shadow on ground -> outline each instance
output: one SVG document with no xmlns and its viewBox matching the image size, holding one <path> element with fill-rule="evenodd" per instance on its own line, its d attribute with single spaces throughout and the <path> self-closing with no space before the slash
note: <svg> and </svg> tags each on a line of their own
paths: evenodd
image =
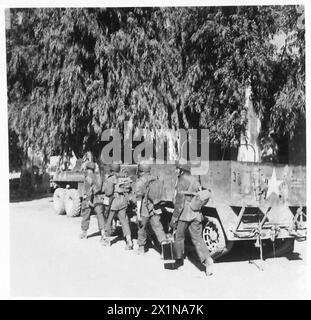
<svg viewBox="0 0 311 320">
<path fill-rule="evenodd" d="M 10 193 L 10 197 L 9 202 L 12 203 L 23 202 L 27 202 L 35 200 L 43 199 L 44 198 L 48 198 L 52 197 L 52 195 L 51 193 L 41 194 L 34 194 L 29 196 L 21 195 L 23 194 Z"/>
<path fill-rule="evenodd" d="M 240 241 L 236 242 L 230 252 L 220 258 L 216 259 L 215 263 L 221 263 L 240 262 L 247 261 L 251 263 L 254 261 L 260 261 L 260 252 L 259 248 L 255 247 L 254 242 L 248 241 Z M 290 260 L 302 260 L 300 254 L 294 251 L 289 253 L 282 253 L 281 251 L 273 250 L 272 244 L 270 241 L 263 247 L 263 260 L 266 261 L 278 257 L 284 257 Z M 201 264 L 193 246 L 190 244 L 185 247 L 186 256 L 190 262 L 196 266 L 199 270 L 203 271 L 205 269 Z M 285 248 L 281 248 L 285 251 L 287 245 L 285 245 Z"/>
<path fill-rule="evenodd" d="M 230 252 L 216 260 L 215 263 L 224 263 L 248 261 L 249 262 L 260 260 L 260 252 L 259 248 L 255 247 L 255 241 L 237 241 L 234 245 Z M 289 248 L 294 245 L 294 240 L 281 246 L 281 248 L 273 247 L 272 242 L 269 240 L 263 244 L 263 259 L 266 260 L 272 259 L 276 257 L 284 257 L 290 260 L 302 260 L 301 256 L 293 250 Z M 187 234 L 185 245 L 185 255 L 190 262 L 195 265 L 198 269 L 203 271 L 204 267 L 201 263 L 188 235 Z M 150 250 L 156 250 L 161 256 L 161 246 L 158 242 L 152 229 L 148 224 L 147 231 L 148 235 L 146 247 L 146 253 Z M 125 241 L 122 233 L 122 229 L 119 225 L 113 234 L 114 238 L 111 243 L 112 245 L 119 241 Z M 132 238 L 137 240 L 137 225 L 131 221 Z M 100 232 L 96 232 L 88 237 L 100 236 Z M 170 262 L 167 262 L 165 268 L 171 269 Z M 293 251 L 289 253 L 288 251 Z"/>
<path fill-rule="evenodd" d="M 259 248 L 255 247 L 255 241 L 237 241 L 229 253 L 219 258 L 214 262 L 218 263 L 224 263 L 248 261 L 255 261 L 260 259 L 260 252 Z M 273 249 L 272 242 L 268 240 L 263 249 L 263 256 L 264 260 L 272 259 L 275 257 L 284 257 L 290 260 L 302 260 L 301 255 L 293 250 L 289 253 L 283 252 L 283 253 Z M 204 267 L 200 262 L 196 252 L 188 236 L 186 236 L 185 249 L 185 254 L 188 260 L 200 270 L 204 271 Z M 10 196 L 10 202 L 12 203 L 30 201 L 46 198 L 51 198 L 49 202 L 52 202 L 52 194 L 48 193 L 44 194 L 35 194 L 29 197 L 13 194 L 15 195 Z M 151 250 L 156 250 L 161 256 L 161 246 L 156 239 L 154 232 L 148 224 L 147 230 L 148 236 L 146 248 L 146 251 Z M 121 225 L 118 225 L 112 235 L 114 238 L 111 243 L 111 245 L 120 241 L 124 241 Z M 137 224 L 131 221 L 130 226 L 133 239 L 137 239 Z M 88 238 L 100 237 L 101 233 L 99 231 L 88 235 Z M 294 241 L 288 245 L 294 245 Z"/>
</svg>

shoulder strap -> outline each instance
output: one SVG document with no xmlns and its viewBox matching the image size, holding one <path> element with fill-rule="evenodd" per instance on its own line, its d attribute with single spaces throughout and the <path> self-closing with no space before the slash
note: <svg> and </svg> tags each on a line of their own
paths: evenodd
<svg viewBox="0 0 311 320">
<path fill-rule="evenodd" d="M 144 196 L 144 200 L 146 204 L 147 204 L 149 192 L 150 191 L 150 187 L 151 183 L 159 179 L 157 178 L 159 177 L 151 176 L 150 177 L 147 181 L 146 184 L 146 191 Z"/>
</svg>

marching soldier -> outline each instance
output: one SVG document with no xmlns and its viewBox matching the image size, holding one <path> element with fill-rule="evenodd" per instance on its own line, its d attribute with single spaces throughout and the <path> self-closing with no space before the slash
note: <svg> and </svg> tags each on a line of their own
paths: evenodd
<svg viewBox="0 0 311 320">
<path fill-rule="evenodd" d="M 79 237 L 82 239 L 87 239 L 87 232 L 89 228 L 90 218 L 91 214 L 96 214 L 98 222 L 98 227 L 101 233 L 101 241 L 104 241 L 105 230 L 104 217 L 104 207 L 102 201 L 101 203 L 100 195 L 102 187 L 102 179 L 94 174 L 95 167 L 95 163 L 89 161 L 86 165 L 86 174 L 83 187 L 82 217 L 81 226 L 82 232 Z"/>
<path fill-rule="evenodd" d="M 123 235 L 126 240 L 126 250 L 133 250 L 133 244 L 131 234 L 129 220 L 127 213 L 128 199 L 128 194 L 130 191 L 130 186 L 128 181 L 123 182 L 120 172 L 121 168 L 120 164 L 113 163 L 110 167 L 110 173 L 107 177 L 103 185 L 105 195 L 109 197 L 109 204 L 107 208 L 105 217 L 106 221 L 105 245 L 110 246 L 111 227 L 112 219 L 116 214 L 121 224 Z"/>
<path fill-rule="evenodd" d="M 160 244 L 166 240 L 166 235 L 163 229 L 162 224 L 160 220 L 161 209 L 157 203 L 153 203 L 148 196 L 149 193 L 155 194 L 159 194 L 161 190 L 152 190 L 155 189 L 159 189 L 159 184 L 152 183 L 158 180 L 156 176 L 151 175 L 151 165 L 146 163 L 140 163 L 138 166 L 138 178 L 136 182 L 135 192 L 137 201 L 137 206 L 138 234 L 138 254 L 145 254 L 145 247 L 147 240 L 147 233 L 146 228 L 149 222 Z"/>
<path fill-rule="evenodd" d="M 195 177 L 191 175 L 191 167 L 189 163 L 183 164 L 178 162 L 176 166 L 178 173 L 178 178 L 176 188 L 176 192 L 173 215 L 169 226 L 173 229 L 176 229 L 174 247 L 176 255 L 175 268 L 177 269 L 183 265 L 184 246 L 185 234 L 186 230 L 188 229 L 194 246 L 203 265 L 205 265 L 205 275 L 211 275 L 212 273 L 213 260 L 210 255 L 209 251 L 202 237 L 202 223 L 203 217 L 201 211 L 193 211 L 190 206 L 190 202 L 194 194 L 200 190 L 201 188 L 200 184 Z"/>
</svg>

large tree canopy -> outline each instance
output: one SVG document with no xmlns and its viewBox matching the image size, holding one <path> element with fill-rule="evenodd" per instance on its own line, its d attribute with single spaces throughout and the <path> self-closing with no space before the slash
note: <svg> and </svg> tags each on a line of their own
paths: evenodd
<svg viewBox="0 0 311 320">
<path fill-rule="evenodd" d="M 257 113 L 263 122 L 262 135 L 268 135 L 272 129 L 278 138 L 286 137 L 292 138 L 292 133 L 299 131 L 301 121 L 305 121 L 305 65 L 304 21 L 302 8 L 298 6 L 241 7 L 144 8 L 58 9 L 11 9 L 11 24 L 7 31 L 7 63 L 9 127 L 18 134 L 20 144 L 26 151 L 29 146 L 48 155 L 73 150 L 78 156 L 86 148 L 98 153 L 101 134 L 107 128 L 116 127 L 123 128 L 123 121 L 131 120 L 134 126 L 147 129 L 209 128 L 211 140 L 228 146 L 237 144 L 246 124 L 242 116 L 244 105 L 245 88 L 250 85 L 252 89 L 252 99 Z M 272 41 L 279 32 L 286 36 L 285 44 L 281 48 Z"/>
</svg>

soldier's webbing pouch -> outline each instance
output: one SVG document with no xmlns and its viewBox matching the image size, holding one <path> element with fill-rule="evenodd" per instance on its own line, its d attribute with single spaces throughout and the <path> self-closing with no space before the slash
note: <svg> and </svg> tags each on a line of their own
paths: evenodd
<svg viewBox="0 0 311 320">
<path fill-rule="evenodd" d="M 197 194 L 193 196 L 192 200 L 191 198 L 190 206 L 193 211 L 200 211 L 204 205 L 208 202 L 211 197 L 211 191 L 209 190 L 202 190 L 198 192 L 197 193 Z"/>
<path fill-rule="evenodd" d="M 171 237 L 166 240 L 166 241 L 161 244 L 162 250 L 162 259 L 165 261 L 171 260 L 175 260 L 175 256 L 174 243 L 174 238 L 172 234 Z"/>
<path fill-rule="evenodd" d="M 128 194 L 130 192 L 131 188 L 131 184 L 132 182 L 130 177 L 118 177 L 116 186 L 115 187 L 115 192 L 121 194 Z"/>
<path fill-rule="evenodd" d="M 103 197 L 103 204 L 107 206 L 109 206 L 110 201 L 110 197 L 109 197 L 105 195 Z"/>
</svg>

